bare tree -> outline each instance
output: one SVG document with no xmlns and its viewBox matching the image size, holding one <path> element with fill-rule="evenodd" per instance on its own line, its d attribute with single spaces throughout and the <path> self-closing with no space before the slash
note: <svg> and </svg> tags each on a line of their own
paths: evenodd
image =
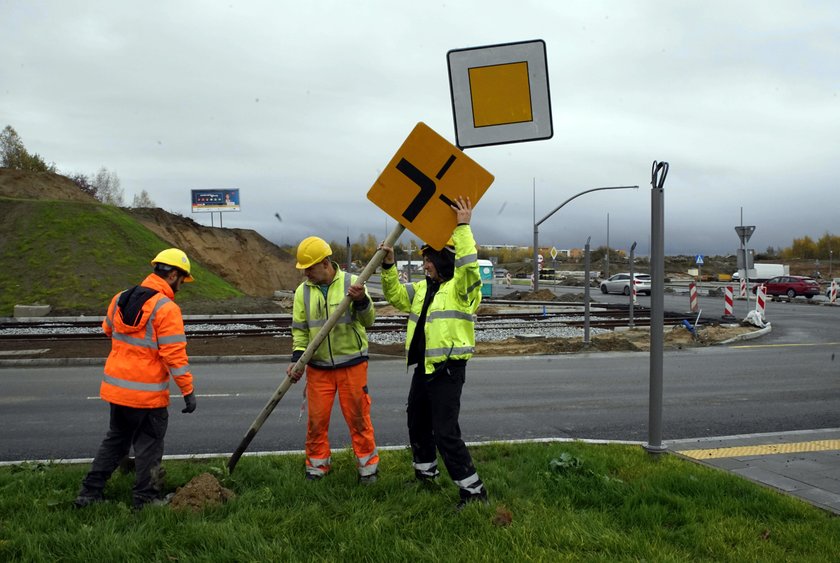
<svg viewBox="0 0 840 563">
<path fill-rule="evenodd" d="M 150 197 L 147 191 L 144 189 L 139 194 L 135 194 L 133 200 L 131 207 L 136 208 L 153 208 L 157 206 Z"/>
<path fill-rule="evenodd" d="M 109 170 L 104 166 L 99 169 L 92 181 L 92 185 L 96 187 L 96 197 L 103 203 L 120 207 L 124 207 L 124 192 L 120 184 L 120 181 L 116 173 Z"/>
<path fill-rule="evenodd" d="M 68 177 L 80 190 L 89 195 L 97 199 L 97 188 L 91 183 L 90 179 L 87 175 L 80 173 L 76 173 Z"/>
</svg>

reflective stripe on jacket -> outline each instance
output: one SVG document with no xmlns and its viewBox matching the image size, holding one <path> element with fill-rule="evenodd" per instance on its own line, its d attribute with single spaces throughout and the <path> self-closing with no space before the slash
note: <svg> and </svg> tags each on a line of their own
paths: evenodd
<svg viewBox="0 0 840 563">
<path fill-rule="evenodd" d="M 293 357 L 302 353 L 346 295 L 350 286 L 355 283 L 358 277 L 344 272 L 333 262 L 337 273 L 328 288 L 326 300 L 319 286 L 306 281 L 298 286 L 295 292 L 292 327 L 293 347 Z M 359 308 L 352 302 L 325 339 L 316 350 L 309 362 L 313 366 L 327 368 L 348 366 L 366 360 L 368 355 L 368 341 L 365 328 L 372 326 L 375 320 L 375 311 L 369 296 L 366 303 Z"/>
<path fill-rule="evenodd" d="M 474 239 L 469 225 L 459 225 L 454 231 L 452 237 L 456 251 L 454 275 L 452 279 L 441 284 L 429 307 L 424 327 L 426 345 L 424 367 L 425 374 L 434 373 L 434 365 L 449 359 L 468 360 L 475 351 L 475 315 L 481 300 L 481 282 Z M 401 284 L 395 267 L 382 270 L 381 278 L 383 293 L 390 304 L 401 311 L 409 313 L 406 338 L 406 352 L 408 352 L 422 309 L 427 288 L 427 281 Z"/>
<path fill-rule="evenodd" d="M 166 281 L 154 274 L 150 274 L 139 286 L 115 295 L 111 302 L 102 325 L 104 331 L 111 339 L 111 351 L 106 361 L 100 395 L 103 400 L 119 405 L 137 408 L 155 408 L 169 406 L 169 380 L 172 376 L 184 396 L 193 392 L 193 380 L 186 351 L 186 337 L 180 307 L 173 301 L 174 293 Z M 130 292 L 139 289 L 137 294 L 142 296 L 132 301 Z M 124 299 L 125 310 L 119 306 L 123 296 L 129 299 Z"/>
</svg>

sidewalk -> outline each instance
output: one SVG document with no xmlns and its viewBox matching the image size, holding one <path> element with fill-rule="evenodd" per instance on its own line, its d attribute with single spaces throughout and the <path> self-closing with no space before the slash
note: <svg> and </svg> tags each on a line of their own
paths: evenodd
<svg viewBox="0 0 840 563">
<path fill-rule="evenodd" d="M 690 460 L 728 471 L 795 497 L 829 511 L 840 514 L 840 428 L 730 436 L 666 441 L 669 450 Z"/>
</svg>

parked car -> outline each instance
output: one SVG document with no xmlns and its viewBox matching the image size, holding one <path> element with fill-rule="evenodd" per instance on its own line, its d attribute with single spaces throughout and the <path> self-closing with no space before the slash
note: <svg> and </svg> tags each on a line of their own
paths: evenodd
<svg viewBox="0 0 840 563">
<path fill-rule="evenodd" d="M 763 284 L 766 289 L 766 294 L 772 296 L 780 296 L 785 295 L 791 299 L 797 296 L 803 296 L 809 299 L 821 293 L 819 283 L 812 278 L 800 276 L 786 275 L 772 278 Z M 757 284 L 752 289 L 754 294 L 757 290 Z"/>
<path fill-rule="evenodd" d="M 614 293 L 622 293 L 629 296 L 631 292 L 630 283 L 630 273 L 618 273 L 601 282 L 600 289 L 603 294 Z M 634 282 L 637 294 L 643 294 L 650 295 L 651 291 L 651 278 L 649 274 L 634 274 Z"/>
</svg>

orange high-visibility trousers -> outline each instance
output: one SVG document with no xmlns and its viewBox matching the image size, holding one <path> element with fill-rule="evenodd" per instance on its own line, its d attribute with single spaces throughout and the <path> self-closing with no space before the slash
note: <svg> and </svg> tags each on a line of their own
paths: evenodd
<svg viewBox="0 0 840 563">
<path fill-rule="evenodd" d="M 329 369 L 322 369 L 311 366 L 306 367 L 306 392 L 308 407 L 307 435 L 305 444 L 306 454 L 306 472 L 316 477 L 322 477 L 330 470 L 331 456 L 328 434 L 331 413 L 336 393 L 339 397 L 339 403 L 350 433 L 352 445 L 357 460 L 359 476 L 368 476 L 377 472 L 379 457 L 375 442 L 373 426 L 370 417 L 371 400 L 367 390 L 367 361 L 352 366 Z"/>
</svg>

